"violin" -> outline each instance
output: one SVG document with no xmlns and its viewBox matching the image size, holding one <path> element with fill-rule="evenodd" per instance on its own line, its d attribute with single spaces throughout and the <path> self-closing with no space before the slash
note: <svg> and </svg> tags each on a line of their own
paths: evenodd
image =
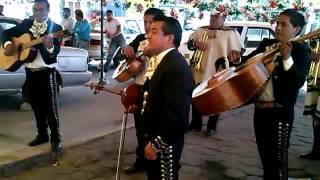
<svg viewBox="0 0 320 180">
<path fill-rule="evenodd" d="M 127 109 L 131 106 L 136 105 L 137 102 L 143 85 L 131 84 L 123 90 L 119 90 L 119 89 L 105 87 L 104 85 L 96 83 L 92 83 L 90 84 L 83 85 L 90 88 L 91 89 L 93 89 L 98 92 L 100 91 L 104 91 L 121 96 L 121 101 L 125 108 Z"/>
<path fill-rule="evenodd" d="M 144 68 L 145 64 L 143 59 L 142 58 L 143 54 L 144 53 L 140 52 L 137 53 L 135 58 L 131 59 L 124 59 L 126 58 L 125 56 L 121 54 L 121 47 L 119 47 L 116 52 L 114 58 L 118 58 L 122 60 L 115 70 L 112 76 L 112 78 L 119 82 L 123 82 L 127 81 L 133 77 L 139 74 Z"/>
</svg>

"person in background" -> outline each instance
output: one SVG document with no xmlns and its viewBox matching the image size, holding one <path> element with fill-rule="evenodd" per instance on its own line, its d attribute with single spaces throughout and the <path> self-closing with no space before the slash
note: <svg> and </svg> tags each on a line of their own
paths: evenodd
<svg viewBox="0 0 320 180">
<path fill-rule="evenodd" d="M 0 5 L 0 16 L 4 16 L 3 12 L 4 8 L 4 6 L 2 5 Z"/>
<path fill-rule="evenodd" d="M 149 44 L 145 47 L 144 54 L 150 57 L 154 57 L 155 67 L 152 77 L 147 79 L 144 85 L 144 104 L 142 116 L 143 131 L 145 135 L 145 146 L 144 151 L 145 157 L 149 160 L 147 166 L 147 175 L 149 180 L 156 180 L 167 179 L 178 180 L 178 173 L 181 166 L 179 163 L 184 145 L 184 134 L 187 130 L 193 87 L 192 75 L 187 62 L 177 49 L 180 44 L 182 34 L 182 30 L 178 21 L 171 17 L 167 17 L 163 15 L 155 16 L 151 26 L 151 28 L 147 36 Z"/>
<path fill-rule="evenodd" d="M 74 23 L 75 23 L 73 18 L 71 16 L 71 12 L 69 8 L 63 8 L 63 17 L 60 24 L 63 28 L 64 30 L 68 30 L 68 33 L 72 34 L 73 33 L 72 29 L 73 30 Z M 65 38 L 64 39 L 64 45 L 67 46 L 73 46 L 73 36 L 69 36 Z"/>
<path fill-rule="evenodd" d="M 113 63 L 114 67 L 117 67 L 119 64 L 119 59 L 113 57 L 117 49 L 126 45 L 126 42 L 124 37 L 121 31 L 121 25 L 119 21 L 117 19 L 113 18 L 113 12 L 110 10 L 108 10 L 106 16 L 107 14 L 107 19 L 104 24 L 105 32 L 108 39 L 109 37 L 110 41 L 107 57 L 106 62 L 104 65 L 104 72 L 108 72 L 108 70 L 109 70 L 112 58 L 114 58 L 113 59 Z"/>
<path fill-rule="evenodd" d="M 85 49 L 87 50 L 89 48 L 90 32 L 90 26 L 87 20 L 85 19 L 84 18 L 83 13 L 81 10 L 77 9 L 75 12 L 76 23 L 74 27 L 73 26 L 73 31 L 75 34 L 75 47 Z"/>
<path fill-rule="evenodd" d="M 37 54 L 34 59 L 30 59 L 31 62 L 25 64 L 26 70 L 26 84 L 32 108 L 35 116 L 38 133 L 35 139 L 28 143 L 31 146 L 36 146 L 45 143 L 49 141 L 48 131 L 47 128 L 50 127 L 51 132 L 50 136 L 51 146 L 51 151 L 54 153 L 58 153 L 62 152 L 61 137 L 59 131 L 59 120 L 57 102 L 57 86 L 55 65 L 57 62 L 57 56 L 60 51 L 60 46 L 61 40 L 47 35 L 51 33 L 61 31 L 62 27 L 51 20 L 48 16 L 50 6 L 47 0 L 35 0 L 33 7 L 33 19 L 26 19 L 20 24 L 3 32 L 2 36 L 3 38 L 3 46 L 5 50 L 5 55 L 10 56 L 14 54 L 16 47 L 11 41 L 12 37 L 18 37 L 28 32 L 32 37 L 37 39 L 42 37 L 42 44 L 35 45 L 30 49 Z"/>
<path fill-rule="evenodd" d="M 137 108 L 134 113 L 134 120 L 136 132 L 136 135 L 138 144 L 136 150 L 136 160 L 133 165 L 127 168 L 124 172 L 130 174 L 128 173 L 133 173 L 141 171 L 144 171 L 146 168 L 146 160 L 144 156 L 144 134 L 142 130 L 141 113 L 142 103 L 142 99 L 143 95 L 141 94 L 139 101 L 139 103 L 137 103 Z M 141 34 L 136 37 L 129 45 L 122 48 L 122 53 L 125 57 L 130 59 L 135 58 L 137 52 L 141 50 L 143 50 L 146 41 L 146 36 L 150 31 L 151 25 L 153 21 L 153 18 L 158 15 L 163 15 L 163 13 L 160 9 L 154 8 L 150 8 L 145 11 L 143 19 L 144 19 L 144 24 L 145 34 Z M 138 75 L 134 78 L 134 83 L 139 85 L 143 85 L 145 81 L 145 70 Z M 146 63 L 145 67 L 147 67 L 149 63 L 145 62 Z"/>
<path fill-rule="evenodd" d="M 263 39 L 257 49 L 248 55 L 248 59 L 260 53 L 264 53 L 275 48 L 279 49 L 279 53 L 274 53 L 273 62 L 275 66 L 270 78 L 268 79 L 264 88 L 259 96 L 254 102 L 255 106 L 253 120 L 257 146 L 264 172 L 263 176 L 265 180 L 288 180 L 288 153 L 289 143 L 294 117 L 294 108 L 297 98 L 299 89 L 303 86 L 310 66 L 310 49 L 305 43 L 291 42 L 290 40 L 298 36 L 306 23 L 303 15 L 294 9 L 286 9 L 280 13 L 277 19 L 277 23 L 275 29 L 275 35 L 276 39 Z M 247 60 L 243 58 L 243 63 Z"/>
<path fill-rule="evenodd" d="M 318 89 L 320 81 L 318 80 L 315 86 L 311 85 L 308 85 L 308 89 L 305 98 L 305 110 L 303 114 L 306 115 L 312 115 L 313 124 L 312 122 L 313 130 L 313 146 L 311 151 L 307 153 L 301 154 L 300 157 L 304 159 L 316 160 L 320 160 L 320 104 L 319 89 Z M 320 54 L 319 52 L 312 52 L 311 55 L 311 60 L 315 62 L 315 63 L 319 63 L 320 59 Z M 316 67 L 313 71 L 317 71 Z M 314 80 L 312 77 L 311 81 Z M 319 51 L 320 49 L 316 50 Z M 316 73 L 319 73 L 319 69 L 318 72 Z"/>
<path fill-rule="evenodd" d="M 226 12 L 212 11 L 210 19 L 210 25 L 198 28 L 195 32 L 191 34 L 190 39 L 188 42 L 188 49 L 195 51 L 203 51 L 202 57 L 198 57 L 195 52 L 191 60 L 190 65 L 193 75 L 194 81 L 196 85 L 200 84 L 203 81 L 212 77 L 216 73 L 228 67 L 233 64 L 237 64 L 240 62 L 240 58 L 241 52 L 244 46 L 241 41 L 241 37 L 237 31 L 230 28 L 224 27 L 224 23 L 226 18 Z M 197 108 L 192 104 L 192 120 L 189 128 L 190 130 L 194 129 L 197 131 L 201 131 L 202 127 L 202 116 Z M 207 128 L 205 132 L 206 137 L 215 134 L 217 122 L 219 118 L 219 113 L 218 115 L 210 116 L 208 121 Z M 203 38 L 207 38 L 207 40 L 203 40 Z"/>
</svg>

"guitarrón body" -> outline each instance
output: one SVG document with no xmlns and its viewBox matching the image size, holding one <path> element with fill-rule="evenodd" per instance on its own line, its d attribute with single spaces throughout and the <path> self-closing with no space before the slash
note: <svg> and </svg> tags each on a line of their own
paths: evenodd
<svg viewBox="0 0 320 180">
<path fill-rule="evenodd" d="M 261 90 L 271 75 L 275 67 L 274 60 L 274 56 L 278 51 L 278 47 L 276 47 L 264 53 L 258 54 L 250 59 L 235 70 L 227 69 L 202 82 L 193 92 L 192 101 L 202 115 L 213 115 L 228 111 L 241 106 L 250 102 L 260 94 Z M 320 30 L 318 30 L 292 40 L 293 41 L 299 42 L 319 36 Z"/>
</svg>

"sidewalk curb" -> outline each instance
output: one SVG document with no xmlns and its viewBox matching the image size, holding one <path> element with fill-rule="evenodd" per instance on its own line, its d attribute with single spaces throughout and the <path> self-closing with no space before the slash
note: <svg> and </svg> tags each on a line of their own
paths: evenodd
<svg viewBox="0 0 320 180">
<path fill-rule="evenodd" d="M 19 159 L 5 164 L 0 165 L 0 178 L 12 176 L 16 173 L 25 170 L 33 168 L 38 167 L 43 164 L 52 162 L 52 155 L 50 151 L 40 153 L 23 159 Z M 107 134 L 97 137 L 84 141 L 73 144 L 72 145 L 64 146 L 64 152 L 62 156 L 62 157 L 66 154 L 71 150 L 76 148 L 80 146 L 84 146 L 91 143 L 102 140 L 109 136 L 116 135 L 114 134 L 120 133 L 121 129 L 122 128 L 118 128 L 108 132 Z M 130 129 L 134 127 L 133 125 L 129 125 L 126 129 L 126 130 Z"/>
</svg>

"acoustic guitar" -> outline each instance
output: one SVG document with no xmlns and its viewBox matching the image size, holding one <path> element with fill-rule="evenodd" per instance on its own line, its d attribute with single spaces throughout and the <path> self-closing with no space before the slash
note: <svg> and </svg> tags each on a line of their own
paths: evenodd
<svg viewBox="0 0 320 180">
<path fill-rule="evenodd" d="M 16 48 L 14 53 L 12 56 L 8 56 L 4 55 L 5 49 L 4 49 L 1 44 L 0 51 L 0 69 L 6 70 L 9 71 L 15 71 L 21 67 L 23 63 L 31 62 L 34 60 L 37 54 L 37 49 L 33 48 L 32 47 L 38 44 L 42 43 L 42 41 L 45 36 L 41 37 L 37 39 L 32 39 L 30 34 L 26 33 L 24 34 L 23 34 L 19 37 L 14 37 L 10 40 Z M 51 34 L 45 35 L 54 38 L 62 38 L 69 35 L 69 34 L 67 30 L 63 30 Z"/>
<path fill-rule="evenodd" d="M 120 61 L 120 63 L 115 70 L 112 76 L 112 78 L 119 82 L 124 82 L 129 80 L 134 77 L 141 72 L 142 72 L 143 69 L 145 64 L 141 58 L 141 57 L 143 54 L 144 53 L 141 52 L 137 53 L 135 58 L 133 59 L 124 59 L 125 57 L 122 55 L 120 55 L 121 59 L 123 59 L 125 60 Z M 119 48 L 116 52 L 116 54 L 122 54 L 121 53 L 121 49 Z M 119 55 L 114 55 L 117 56 L 119 57 Z"/>
<path fill-rule="evenodd" d="M 214 75 L 201 83 L 193 92 L 192 97 L 192 101 L 201 114 L 206 116 L 213 115 L 228 111 L 246 104 L 253 101 L 262 91 L 264 86 L 271 75 L 275 67 L 274 60 L 274 56 L 278 51 L 278 46 L 264 53 L 261 53 L 249 59 L 242 65 L 233 69 L 232 68 L 226 69 L 221 72 Z M 308 34 L 292 40 L 292 41 L 301 42 L 307 39 L 319 38 L 320 33 L 320 29 Z"/>
</svg>

